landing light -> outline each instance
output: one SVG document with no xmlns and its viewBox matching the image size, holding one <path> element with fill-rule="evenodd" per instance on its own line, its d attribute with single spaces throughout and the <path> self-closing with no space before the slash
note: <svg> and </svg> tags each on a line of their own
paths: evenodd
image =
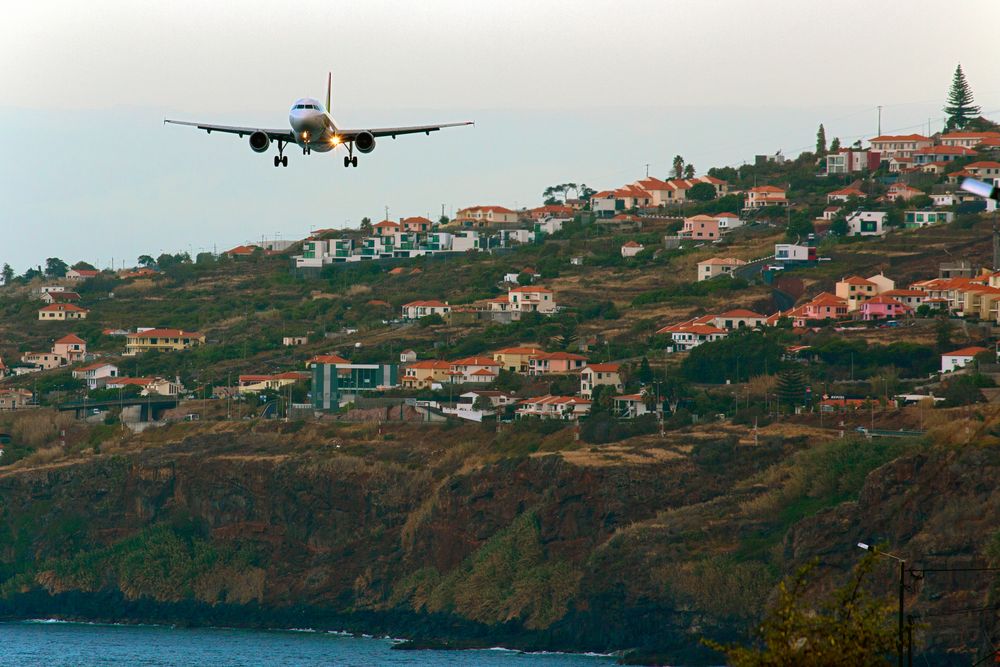
<svg viewBox="0 0 1000 667">
<path fill-rule="evenodd" d="M 332 136 L 329 142 L 333 145 L 339 145 L 342 141 L 340 137 L 336 135 Z"/>
</svg>

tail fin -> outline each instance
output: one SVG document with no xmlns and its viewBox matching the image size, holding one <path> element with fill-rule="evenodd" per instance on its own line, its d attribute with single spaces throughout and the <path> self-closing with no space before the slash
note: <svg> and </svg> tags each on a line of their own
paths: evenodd
<svg viewBox="0 0 1000 667">
<path fill-rule="evenodd" d="M 332 113 L 331 106 L 331 94 L 332 76 L 332 72 L 328 72 L 328 81 L 326 99 L 326 107 L 327 113 Z"/>
</svg>

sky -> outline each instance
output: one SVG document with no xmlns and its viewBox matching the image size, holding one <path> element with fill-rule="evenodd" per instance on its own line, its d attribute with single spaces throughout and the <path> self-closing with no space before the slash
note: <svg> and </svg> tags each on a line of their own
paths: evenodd
<svg viewBox="0 0 1000 667">
<path fill-rule="evenodd" d="M 622 185 L 645 175 L 666 176 L 674 155 L 681 154 L 701 172 L 781 149 L 788 156 L 813 148 L 818 123 L 846 143 L 875 135 L 880 104 L 883 132 L 937 130 L 954 67 L 961 62 L 984 115 L 1000 121 L 1000 58 L 996 57 L 995 27 L 1000 23 L 1000 1 L 968 0 L 946 7 L 939 2 L 743 0 L 575 0 L 423 0 L 419 3 L 372 0 L 223 1 L 37 0 L 6 5 L 0 14 L 0 112 L 6 156 L 0 163 L 0 259 L 20 272 L 53 256 L 105 266 L 133 265 L 138 254 L 223 249 L 262 238 L 302 239 L 312 228 L 356 226 L 362 217 L 437 216 L 473 204 L 536 206 L 546 185 L 571 181 L 601 189 Z M 274 169 L 271 156 L 252 153 L 244 139 L 162 124 L 164 118 L 276 128 L 286 127 L 288 107 L 300 96 L 324 97 L 326 72 L 333 70 L 333 114 L 342 126 L 363 127 L 474 120 L 476 126 L 379 142 L 372 154 L 360 156 L 358 169 L 344 169 L 340 155 L 288 153 L 289 168 Z M 962 28 L 932 40 L 946 11 Z"/>
</svg>

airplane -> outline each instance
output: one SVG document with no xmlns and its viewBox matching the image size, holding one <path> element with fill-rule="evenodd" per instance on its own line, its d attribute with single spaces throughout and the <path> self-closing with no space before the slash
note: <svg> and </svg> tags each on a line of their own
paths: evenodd
<svg viewBox="0 0 1000 667">
<path fill-rule="evenodd" d="M 342 129 L 337 126 L 330 112 L 332 74 L 328 74 L 328 82 L 325 108 L 318 100 L 311 98 L 302 98 L 295 101 L 289 112 L 290 129 L 269 129 L 218 125 L 166 119 L 164 123 L 192 126 L 210 133 L 218 132 L 249 136 L 249 145 L 254 152 L 263 153 L 268 151 L 272 142 L 277 142 L 278 155 L 274 157 L 274 166 L 287 167 L 288 157 L 283 153 L 287 144 L 297 144 L 307 156 L 314 151 L 321 153 L 329 152 L 342 145 L 347 148 L 349 154 L 344 157 L 344 167 L 357 167 L 358 157 L 354 155 L 354 150 L 364 154 L 370 153 L 375 149 L 376 138 L 389 136 L 395 139 L 397 135 L 422 133 L 429 134 L 442 128 L 473 125 L 472 121 L 415 126 L 361 129 Z"/>
</svg>

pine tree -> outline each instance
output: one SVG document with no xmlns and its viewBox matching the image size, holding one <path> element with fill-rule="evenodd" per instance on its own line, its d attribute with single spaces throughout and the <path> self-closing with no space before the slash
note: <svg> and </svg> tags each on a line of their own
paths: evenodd
<svg viewBox="0 0 1000 667">
<path fill-rule="evenodd" d="M 684 166 L 684 174 L 685 178 L 689 179 L 693 179 L 695 176 L 695 168 L 693 164 L 689 163 Z"/>
<path fill-rule="evenodd" d="M 792 406 L 804 404 L 805 390 L 806 389 L 805 378 L 802 369 L 798 367 L 794 367 L 778 373 L 776 392 L 782 404 Z"/>
<path fill-rule="evenodd" d="M 4 263 L 2 270 L 0 273 L 0 278 L 4 285 L 9 285 L 14 277 L 14 272 L 12 268 L 8 263 Z"/>
<path fill-rule="evenodd" d="M 841 144 L 839 137 L 835 137 L 830 144 L 829 151 L 831 153 L 835 153 L 840 150 Z"/>
<path fill-rule="evenodd" d="M 678 178 L 678 179 L 683 177 L 684 161 L 683 157 L 679 155 L 676 155 L 673 160 L 673 172 L 674 178 Z"/>
<path fill-rule="evenodd" d="M 955 71 L 946 106 L 943 110 L 949 116 L 946 125 L 947 130 L 964 128 L 969 121 L 979 115 L 980 107 L 973 105 L 973 95 L 960 64 Z"/>
<path fill-rule="evenodd" d="M 823 156 L 827 154 L 827 145 L 824 124 L 820 124 L 817 134 L 816 145 L 816 155 L 819 157 Z"/>
</svg>

